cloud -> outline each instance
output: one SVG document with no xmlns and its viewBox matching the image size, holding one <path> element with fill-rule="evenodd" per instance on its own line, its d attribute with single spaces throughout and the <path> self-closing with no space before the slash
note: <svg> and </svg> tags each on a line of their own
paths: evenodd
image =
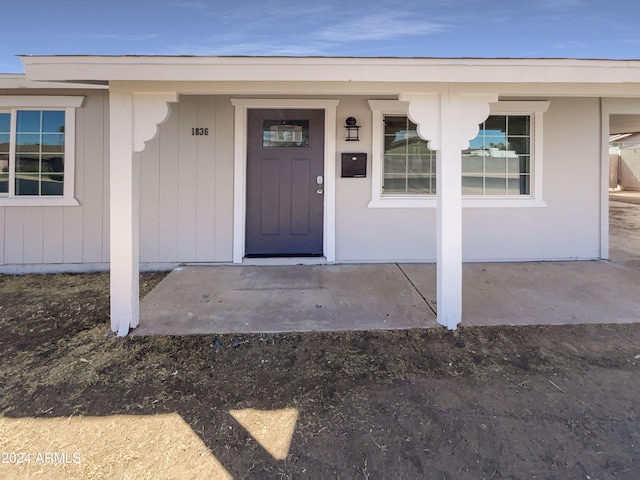
<svg viewBox="0 0 640 480">
<path fill-rule="evenodd" d="M 331 55 L 343 50 L 343 44 L 357 42 L 361 50 L 367 41 L 372 48 L 386 47 L 379 42 L 437 34 L 451 29 L 458 21 L 459 9 L 450 10 L 457 4 L 457 0 L 405 0 L 406 9 L 398 10 L 396 0 L 378 0 L 371 2 L 356 0 L 346 3 L 335 0 L 314 3 L 300 2 L 293 7 L 290 0 L 264 0 L 260 3 L 243 4 L 241 8 L 231 3 L 221 3 L 215 11 L 215 22 L 209 30 L 213 35 L 199 39 L 191 36 L 181 44 L 171 46 L 170 51 L 179 54 L 216 55 L 322 56 Z M 205 18 L 214 11 L 209 10 L 200 17 Z M 202 4 L 195 0 L 196 6 Z"/>
<path fill-rule="evenodd" d="M 167 6 L 174 8 L 179 8 L 202 11 L 209 10 L 211 6 L 204 2 L 196 1 L 187 1 L 185 2 L 181 2 L 173 3 Z"/>
<path fill-rule="evenodd" d="M 563 50 L 579 48 L 583 48 L 587 46 L 585 43 L 578 41 L 567 41 L 558 43 L 552 45 L 552 49 L 553 48 L 557 50 Z"/>
<path fill-rule="evenodd" d="M 324 28 L 315 35 L 319 38 L 341 42 L 357 40 L 382 40 L 403 37 L 438 33 L 448 29 L 444 24 L 412 19 L 409 15 L 393 13 L 374 13 Z"/>
<path fill-rule="evenodd" d="M 586 6 L 585 0 L 538 0 L 537 5 L 541 8 L 551 10 L 564 10 L 576 8 Z"/>
<path fill-rule="evenodd" d="M 154 39 L 159 37 L 159 34 L 130 35 L 126 35 L 110 33 L 104 34 L 97 34 L 88 37 L 97 40 L 112 40 L 124 42 L 134 42 Z"/>
<path fill-rule="evenodd" d="M 270 42 L 253 42 L 223 43 L 213 42 L 208 45 L 183 45 L 175 48 L 169 53 L 180 55 L 186 54 L 192 55 L 216 56 L 218 55 L 225 56 L 321 56 L 327 54 L 327 45 L 323 43 Z"/>
</svg>

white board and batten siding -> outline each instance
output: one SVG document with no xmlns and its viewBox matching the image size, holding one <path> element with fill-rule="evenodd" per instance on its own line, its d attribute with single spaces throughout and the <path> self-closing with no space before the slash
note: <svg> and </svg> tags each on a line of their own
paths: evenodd
<svg viewBox="0 0 640 480">
<path fill-rule="evenodd" d="M 134 172 L 139 183 L 140 225 L 140 258 L 144 268 L 186 262 L 208 263 L 231 261 L 232 255 L 233 109 L 228 97 L 182 96 L 178 104 L 173 104 L 168 119 L 160 126 L 158 135 L 146 144 L 143 152 L 134 155 Z M 109 260 L 109 107 L 107 91 L 55 91 L 61 95 L 84 95 L 85 103 L 76 111 L 76 149 L 75 196 L 80 206 L 66 207 L 0 207 L 0 272 L 14 272 L 107 269 Z M 191 128 L 208 128 L 208 135 L 193 136 Z M 33 94 L 50 94 L 33 90 Z"/>
<path fill-rule="evenodd" d="M 233 170 L 233 109 L 229 98 L 212 96 L 181 96 L 178 104 L 171 104 L 169 118 L 160 126 L 158 135 L 145 145 L 145 149 L 135 157 L 139 160 L 140 201 L 141 215 L 140 237 L 141 245 L 140 260 L 142 264 L 165 263 L 193 263 L 230 262 L 232 257 L 233 217 L 233 192 L 232 188 Z M 208 135 L 192 135 L 192 128 L 208 128 Z"/>
<path fill-rule="evenodd" d="M 76 110 L 76 130 L 75 197 L 81 205 L 72 207 L 46 206 L 0 207 L 0 268 L 4 271 L 46 271 L 59 269 L 84 270 L 105 265 L 108 260 L 108 210 L 105 205 L 108 184 L 104 176 L 108 169 L 108 92 L 98 91 L 56 90 L 54 95 L 80 95 L 85 97 L 84 105 Z M 52 95 L 50 91 L 29 90 L 28 94 L 39 95 Z M 2 91 L 0 94 L 12 95 L 16 91 Z"/>
</svg>

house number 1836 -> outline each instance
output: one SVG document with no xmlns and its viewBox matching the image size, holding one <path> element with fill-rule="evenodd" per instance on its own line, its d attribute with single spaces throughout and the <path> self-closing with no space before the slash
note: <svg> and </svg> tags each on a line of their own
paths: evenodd
<svg viewBox="0 0 640 480">
<path fill-rule="evenodd" d="M 197 128 L 192 128 L 192 136 L 207 136 L 209 133 L 209 129 L 207 128 L 201 128 L 195 127 Z"/>
</svg>

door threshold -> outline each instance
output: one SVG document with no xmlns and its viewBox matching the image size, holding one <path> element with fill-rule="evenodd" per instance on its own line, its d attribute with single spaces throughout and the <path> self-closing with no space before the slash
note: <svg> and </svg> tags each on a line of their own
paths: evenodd
<svg viewBox="0 0 640 480">
<path fill-rule="evenodd" d="M 299 265 L 319 265 L 328 264 L 325 256 L 304 256 L 298 257 L 292 256 L 294 257 L 257 257 L 251 258 L 245 257 L 242 261 L 242 265 L 255 266 L 272 265 L 276 266 Z"/>
</svg>

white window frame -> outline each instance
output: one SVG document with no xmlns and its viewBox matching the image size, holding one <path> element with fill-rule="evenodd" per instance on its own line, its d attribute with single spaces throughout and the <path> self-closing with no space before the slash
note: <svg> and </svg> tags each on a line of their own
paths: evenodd
<svg viewBox="0 0 640 480">
<path fill-rule="evenodd" d="M 11 113 L 11 124 L 9 183 L 9 194 L 0 194 L 0 207 L 11 206 L 78 206 L 79 202 L 75 198 L 75 149 L 76 109 L 82 106 L 84 96 L 37 96 L 0 96 L 0 112 Z M 65 112 L 65 131 L 63 196 L 29 196 L 15 195 L 15 152 L 16 118 L 18 110 L 56 110 Z"/>
<path fill-rule="evenodd" d="M 522 207 L 547 207 L 542 197 L 543 161 L 543 114 L 549 109 L 550 101 L 499 101 L 491 104 L 490 115 L 531 115 L 531 150 L 530 157 L 532 173 L 531 180 L 531 194 L 516 196 L 479 196 L 463 195 L 462 200 L 462 207 L 467 208 L 499 208 Z M 384 115 L 407 115 L 409 102 L 393 100 L 369 100 L 369 105 L 372 111 L 372 138 L 371 199 L 367 208 L 436 208 L 436 195 L 383 195 L 383 185 Z"/>
</svg>

